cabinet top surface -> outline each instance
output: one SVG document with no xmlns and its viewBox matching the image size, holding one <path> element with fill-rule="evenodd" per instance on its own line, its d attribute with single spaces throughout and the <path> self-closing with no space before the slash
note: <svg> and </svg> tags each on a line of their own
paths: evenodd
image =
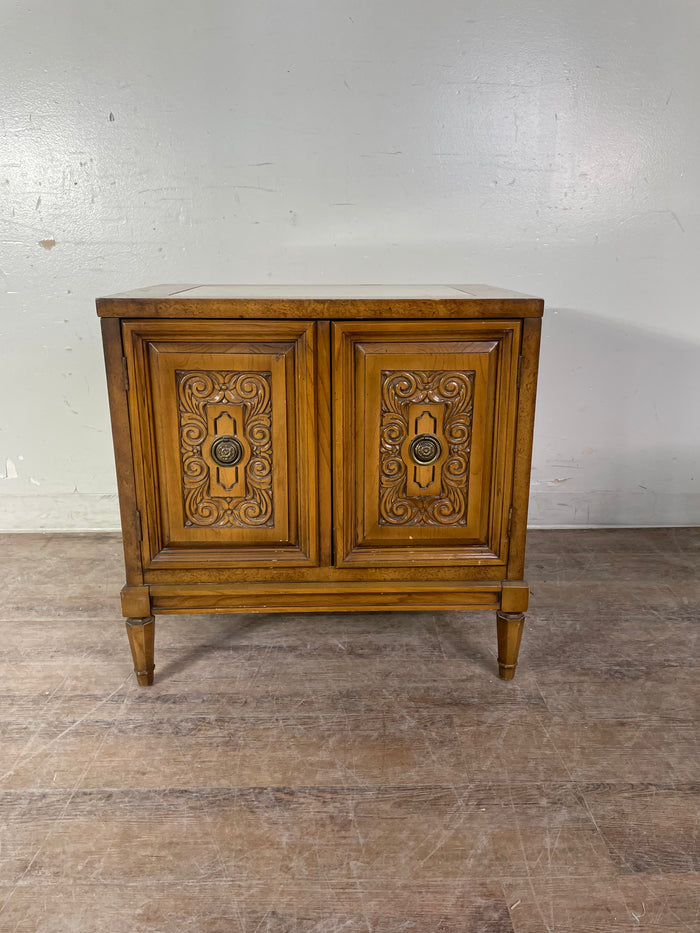
<svg viewBox="0 0 700 933">
<path fill-rule="evenodd" d="M 105 317 L 232 317 L 297 317 L 320 318 L 346 317 L 540 317 L 544 311 L 542 299 L 512 291 L 483 285 L 238 285 L 160 285 L 128 291 L 97 299 L 98 315 Z"/>
</svg>

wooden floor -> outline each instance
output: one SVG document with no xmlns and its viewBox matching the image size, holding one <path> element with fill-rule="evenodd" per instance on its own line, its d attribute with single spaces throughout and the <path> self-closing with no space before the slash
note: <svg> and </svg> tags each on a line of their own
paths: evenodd
<svg viewBox="0 0 700 933">
<path fill-rule="evenodd" d="M 137 687 L 117 601 L 122 579 L 120 541 L 115 535 L 0 537 L 0 633 L 0 932 L 7 933 L 363 933 L 599 933 L 700 931 L 698 668 L 700 529 L 531 532 L 527 575 L 534 592 L 515 681 L 506 684 L 496 674 L 495 613 L 432 613 L 158 617 L 155 686 Z"/>
</svg>

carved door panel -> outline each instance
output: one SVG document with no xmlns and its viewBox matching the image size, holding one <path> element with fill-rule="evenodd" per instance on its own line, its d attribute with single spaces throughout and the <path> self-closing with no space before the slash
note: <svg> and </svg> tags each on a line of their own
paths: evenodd
<svg viewBox="0 0 700 933">
<path fill-rule="evenodd" d="M 123 337 L 130 383 L 130 407 L 136 474 L 141 487 L 144 569 L 268 565 L 273 559 L 278 566 L 313 565 L 317 560 L 316 463 L 313 364 L 315 325 L 304 322 L 197 322 L 196 329 L 186 321 L 124 322 Z"/>
<path fill-rule="evenodd" d="M 347 566 L 409 565 L 417 562 L 504 565 L 507 559 L 508 523 L 513 466 L 520 323 L 484 321 L 444 322 L 340 323 L 334 325 L 335 373 L 335 413 L 336 563 Z"/>
</svg>

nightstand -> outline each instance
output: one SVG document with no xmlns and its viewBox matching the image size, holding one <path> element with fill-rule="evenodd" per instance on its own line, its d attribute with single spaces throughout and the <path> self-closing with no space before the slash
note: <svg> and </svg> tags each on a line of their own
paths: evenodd
<svg viewBox="0 0 700 933">
<path fill-rule="evenodd" d="M 179 286 L 155 286 L 97 300 L 102 323 L 124 545 L 126 580 L 121 596 L 138 683 L 154 682 L 154 613 L 494 609 L 497 615 L 499 673 L 506 680 L 514 676 L 529 591 L 523 569 L 542 299 L 484 286 Z"/>
</svg>

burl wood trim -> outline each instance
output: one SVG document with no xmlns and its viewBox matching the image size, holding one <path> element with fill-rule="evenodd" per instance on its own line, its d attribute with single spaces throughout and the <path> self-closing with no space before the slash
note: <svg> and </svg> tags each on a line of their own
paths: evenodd
<svg viewBox="0 0 700 933">
<path fill-rule="evenodd" d="M 379 461 L 380 467 L 378 517 L 379 524 L 414 526 L 437 525 L 465 525 L 467 521 L 466 507 L 467 503 L 473 402 L 474 372 L 443 371 L 382 371 L 380 446 Z M 419 466 L 410 459 L 409 448 L 411 439 L 421 433 L 430 433 L 436 437 L 442 449 L 440 458 L 431 466 Z M 421 486 L 427 494 L 416 494 Z"/>
<path fill-rule="evenodd" d="M 501 604 L 501 611 L 508 613 L 519 613 L 526 612 L 528 608 L 529 598 L 529 585 L 523 581 L 504 581 L 502 585 Z"/>
<path fill-rule="evenodd" d="M 334 299 L 312 298 L 227 298 L 223 292 L 220 296 L 208 298 L 183 297 L 182 292 L 198 286 L 161 286 L 97 299 L 98 315 L 103 317 L 141 318 L 223 319 L 269 319 L 284 320 L 301 319 L 324 320 L 355 319 L 375 320 L 420 319 L 431 321 L 439 318 L 468 320 L 473 319 L 541 317 L 543 313 L 543 299 L 483 286 L 454 286 L 460 291 L 452 298 L 383 298 L 379 293 L 376 297 Z"/>
<path fill-rule="evenodd" d="M 228 527 L 274 527 L 271 372 L 203 371 L 178 371 L 178 405 L 185 525 Z M 209 453 L 217 432 L 213 422 L 223 417 L 226 405 L 231 409 L 230 422 L 242 419 L 241 434 L 246 454 L 239 464 L 232 468 L 220 469 Z M 236 495 L 227 496 L 220 494 L 227 481 Z M 210 417 L 210 410 L 214 410 L 217 419 Z"/>
<path fill-rule="evenodd" d="M 127 586 L 122 587 L 120 596 L 121 600 L 122 616 L 135 618 L 146 617 L 151 614 L 149 589 L 148 586 Z"/>
<path fill-rule="evenodd" d="M 151 616 L 147 618 L 130 618 L 126 620 L 126 628 L 133 660 L 135 672 L 139 686 L 148 686 L 153 684 L 155 667 L 154 658 L 155 619 Z"/>
</svg>

